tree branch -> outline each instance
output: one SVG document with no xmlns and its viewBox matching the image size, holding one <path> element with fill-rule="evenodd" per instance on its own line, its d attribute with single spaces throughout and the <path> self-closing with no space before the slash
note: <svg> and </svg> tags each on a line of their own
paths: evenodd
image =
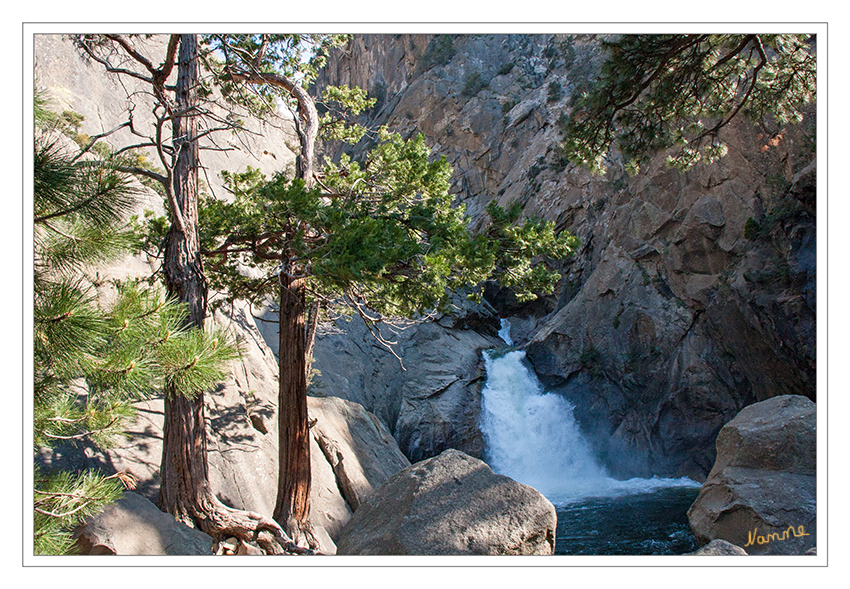
<svg viewBox="0 0 850 589">
<path fill-rule="evenodd" d="M 149 84 L 153 84 L 153 79 L 143 75 L 135 71 L 123 68 L 119 68 L 112 65 L 108 60 L 97 55 L 81 36 L 75 38 L 75 42 L 88 56 L 104 66 L 107 71 L 111 73 L 122 74 L 130 76 L 145 82 Z"/>
<path fill-rule="evenodd" d="M 136 175 L 144 176 L 157 181 L 165 185 L 168 181 L 167 177 L 147 169 L 134 166 L 118 166 L 115 168 L 119 171 Z"/>
</svg>

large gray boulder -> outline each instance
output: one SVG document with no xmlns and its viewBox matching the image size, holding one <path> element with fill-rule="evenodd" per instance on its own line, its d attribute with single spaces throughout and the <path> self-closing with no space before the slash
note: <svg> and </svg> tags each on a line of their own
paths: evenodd
<svg viewBox="0 0 850 589">
<path fill-rule="evenodd" d="M 816 405 L 803 396 L 779 396 L 744 408 L 736 417 L 722 428 L 717 439 L 717 459 L 713 468 L 688 514 L 692 531 L 702 545 L 719 538 L 742 547 L 750 554 L 803 554 L 816 543 Z"/>
<path fill-rule="evenodd" d="M 411 465 L 384 424 L 360 405 L 337 397 L 318 398 L 310 397 L 308 401 L 309 414 L 317 420 L 312 429 L 313 437 L 335 476 L 339 490 L 352 510 L 356 510 L 363 501 L 381 484 L 398 471 Z"/>
<path fill-rule="evenodd" d="M 440 455 L 413 465 L 395 474 L 362 505 L 343 529 L 337 542 L 338 554 L 357 555 L 549 555 L 554 553 L 556 518 L 554 506 L 538 491 L 504 476 L 495 474 L 485 463 L 456 450 L 447 450 Z"/>
<path fill-rule="evenodd" d="M 213 538 L 206 534 L 177 521 L 174 517 L 159 510 L 152 502 L 137 494 L 128 491 L 116 502 L 107 506 L 100 514 L 87 520 L 75 533 L 77 544 L 81 554 L 100 555 L 148 555 L 157 556 L 180 555 L 213 555 Z"/>
<path fill-rule="evenodd" d="M 311 461 L 313 465 L 311 495 L 311 520 L 314 526 L 319 525 L 335 540 L 353 512 L 382 484 L 396 472 L 410 465 L 384 424 L 360 405 L 335 397 L 320 398 L 308 397 L 309 418 L 317 420 L 311 431 Z"/>
</svg>

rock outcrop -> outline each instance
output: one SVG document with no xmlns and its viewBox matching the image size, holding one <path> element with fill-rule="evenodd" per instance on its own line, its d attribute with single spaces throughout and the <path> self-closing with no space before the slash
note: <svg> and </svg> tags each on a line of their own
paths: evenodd
<svg viewBox="0 0 850 589">
<path fill-rule="evenodd" d="M 742 548 L 724 540 L 716 539 L 698 550 L 687 554 L 696 556 L 700 555 L 715 556 L 746 556 L 747 552 Z"/>
<path fill-rule="evenodd" d="M 376 416 L 366 411 L 361 405 L 335 397 L 319 398 L 309 397 L 308 402 L 309 415 L 317 421 L 312 428 L 312 438 L 320 454 L 311 449 L 311 456 L 315 456 L 314 464 L 323 457 L 333 474 L 333 486 L 328 485 L 329 495 L 338 495 L 344 500 L 349 514 L 357 509 L 377 488 L 398 471 L 410 465 L 386 427 Z M 340 528 L 348 521 L 342 510 L 336 516 L 329 508 L 329 501 L 315 496 L 321 489 L 313 488 L 315 506 L 311 521 L 321 524 L 333 538 L 337 538 Z"/>
<path fill-rule="evenodd" d="M 556 295 L 533 305 L 519 305 L 497 289 L 488 289 L 489 302 L 516 327 L 513 340 L 524 347 L 546 389 L 564 395 L 577 407 L 576 416 L 606 466 L 617 476 L 686 475 L 703 481 L 714 461 L 713 443 L 721 427 L 745 406 L 777 395 L 792 394 L 815 398 L 816 348 L 815 187 L 814 112 L 801 125 L 784 127 L 781 140 L 767 143 L 761 130 L 741 121 L 723 130 L 730 153 L 718 162 L 683 173 L 667 168 L 662 153 L 633 178 L 616 165 L 600 179 L 564 161 L 560 151 L 562 118 L 570 112 L 570 99 L 592 81 L 602 58 L 595 38 L 581 35 L 357 35 L 345 51 L 333 56 L 319 84 L 356 84 L 380 99 L 363 120 L 374 125 L 386 124 L 405 135 L 423 132 L 430 147 L 454 166 L 453 191 L 467 208 L 474 229 L 487 225 L 486 205 L 522 202 L 524 214 L 549 220 L 577 235 L 583 242 L 576 258 L 561 263 L 564 278 Z M 410 458 L 417 460 L 428 453 L 412 455 L 406 432 L 414 428 L 408 421 L 367 401 L 360 401 L 387 422 Z M 434 453 L 457 442 L 437 441 L 419 446 Z M 427 423 L 429 413 L 410 415 Z M 369 145 L 352 148 L 355 156 Z"/>
<path fill-rule="evenodd" d="M 536 490 L 495 473 L 484 463 L 457 450 L 447 450 L 438 456 L 415 464 L 395 474 L 364 503 L 342 530 L 338 540 L 338 554 L 362 555 L 545 555 L 554 553 L 556 517 L 553 505 Z"/>
<path fill-rule="evenodd" d="M 125 492 L 122 498 L 106 507 L 99 515 L 89 519 L 76 531 L 76 547 L 82 555 L 136 555 L 159 556 L 188 555 L 213 555 L 213 538 L 198 530 L 189 527 L 157 508 L 152 502 L 133 492 Z"/>
<path fill-rule="evenodd" d="M 692 531 L 701 545 L 716 539 L 723 539 L 742 547 L 750 554 L 803 554 L 816 544 L 816 406 L 809 399 L 799 396 L 779 396 L 747 407 L 721 429 L 717 439 L 717 459 L 713 468 L 688 514 Z"/>
</svg>

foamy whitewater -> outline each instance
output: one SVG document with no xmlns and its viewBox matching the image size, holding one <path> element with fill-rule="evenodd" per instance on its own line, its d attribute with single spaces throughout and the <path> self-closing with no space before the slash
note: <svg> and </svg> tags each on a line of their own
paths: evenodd
<svg viewBox="0 0 850 589">
<path fill-rule="evenodd" d="M 525 364 L 525 351 L 512 351 L 502 354 L 484 351 L 487 380 L 482 393 L 481 429 L 486 442 L 485 459 L 494 471 L 537 489 L 555 504 L 568 504 L 587 497 L 608 496 L 648 492 L 660 488 L 678 486 L 700 486 L 686 477 L 675 479 L 654 477 L 650 479 L 635 478 L 623 481 L 614 479 L 596 462 L 589 445 L 582 435 L 573 414 L 573 405 L 561 396 L 544 392 L 536 376 Z M 509 323 L 503 319 L 499 335 L 512 346 Z"/>
</svg>

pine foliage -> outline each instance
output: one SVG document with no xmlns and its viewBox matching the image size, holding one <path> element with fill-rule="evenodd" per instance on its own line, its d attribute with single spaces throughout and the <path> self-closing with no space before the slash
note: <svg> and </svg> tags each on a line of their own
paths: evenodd
<svg viewBox="0 0 850 589">
<path fill-rule="evenodd" d="M 447 304 L 451 292 L 477 287 L 492 277 L 513 288 L 521 299 L 535 298 L 538 293 L 551 293 L 560 275 L 546 266 L 546 259 L 566 259 L 577 245 L 577 239 L 567 232 L 556 234 L 552 223 L 529 220 L 518 223 L 521 208 L 516 206 L 507 211 L 492 203 L 488 209 L 492 221 L 486 233 L 471 234 L 464 208 L 449 193 L 451 168 L 444 158 L 432 158 L 422 135 L 407 140 L 382 128 L 377 145 L 362 164 L 344 155 L 337 164 L 325 163 L 322 186 L 307 191 L 303 181 L 280 174 L 268 180 L 256 170 L 224 174 L 226 184 L 235 197 L 230 201 L 207 199 L 200 208 L 203 252 L 216 260 L 209 266 L 211 286 L 226 289 L 234 299 L 275 293 L 278 286 L 276 278 L 283 260 L 295 261 L 307 276 L 310 293 L 324 302 L 349 304 L 356 308 L 367 308 L 378 316 L 413 317 Z M 262 272 L 243 272 L 243 263 Z"/>
<path fill-rule="evenodd" d="M 138 240 L 127 227 L 127 218 L 138 197 L 129 178 L 104 161 L 81 158 L 62 149 L 60 130 L 39 95 L 36 100 L 37 123 L 34 166 L 34 446 L 35 452 L 61 444 L 71 444 L 85 440 L 106 448 L 121 434 L 126 419 L 134 414 L 132 403 L 153 394 L 171 381 L 180 394 L 193 395 L 222 380 L 224 363 L 235 356 L 235 348 L 226 334 L 184 330 L 184 309 L 164 299 L 159 289 L 136 282 L 116 283 L 113 303 L 104 304 L 85 272 L 90 264 L 113 261 Z M 133 480 L 122 473 L 109 477 L 96 472 L 73 473 L 35 469 L 34 508 L 34 550 L 36 554 L 63 554 L 73 550 L 72 529 L 121 495 L 122 484 Z"/>
<path fill-rule="evenodd" d="M 607 58 L 590 90 L 574 98 L 573 109 L 565 126 L 565 155 L 573 162 L 601 175 L 605 170 L 610 149 L 615 149 L 622 155 L 627 171 L 634 174 L 648 157 L 659 151 L 672 148 L 667 161 L 670 166 L 685 170 L 700 161 L 710 163 L 725 155 L 728 149 L 719 136 L 721 130 L 735 117 L 741 115 L 779 134 L 783 125 L 801 121 L 804 107 L 816 99 L 816 56 L 813 35 L 705 35 L 624 35 L 601 42 Z"/>
</svg>

